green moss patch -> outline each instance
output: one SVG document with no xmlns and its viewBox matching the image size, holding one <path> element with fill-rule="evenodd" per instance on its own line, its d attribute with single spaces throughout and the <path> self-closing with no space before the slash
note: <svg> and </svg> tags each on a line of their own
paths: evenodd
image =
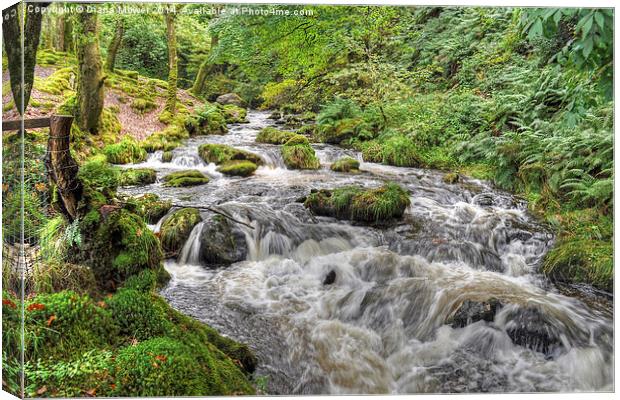
<svg viewBox="0 0 620 400">
<path fill-rule="evenodd" d="M 122 169 L 120 174 L 119 183 L 122 186 L 130 186 L 145 185 L 155 183 L 157 178 L 155 169 L 145 168 L 131 168 L 129 169 Z"/>
<path fill-rule="evenodd" d="M 256 142 L 260 143 L 275 144 L 283 144 L 296 135 L 294 132 L 287 131 L 283 131 L 273 127 L 265 127 L 259 132 L 256 138 Z"/>
<path fill-rule="evenodd" d="M 308 141 L 308 139 L 300 135 L 295 135 L 289 139 L 281 149 L 281 153 L 285 164 L 289 169 L 318 169 L 320 166 L 320 162 Z"/>
<path fill-rule="evenodd" d="M 226 123 L 246 123 L 248 122 L 246 118 L 247 116 L 247 109 L 231 104 L 222 106 L 222 110 L 225 118 Z"/>
<path fill-rule="evenodd" d="M 257 170 L 257 165 L 250 161 L 237 160 L 233 161 L 229 161 L 221 165 L 216 170 L 226 175 L 230 175 L 246 177 L 251 175 Z"/>
<path fill-rule="evenodd" d="M 226 124 L 226 118 L 224 114 L 217 106 L 211 104 L 207 104 L 200 110 L 198 110 L 192 118 L 188 118 L 185 122 L 185 127 L 190 134 L 191 135 L 222 135 L 227 133 L 228 131 Z"/>
<path fill-rule="evenodd" d="M 35 77 L 33 85 L 34 89 L 54 95 L 68 95 L 73 92 L 70 82 L 72 76 L 75 76 L 75 67 L 65 67 L 57 70 L 46 78 L 42 79 Z"/>
<path fill-rule="evenodd" d="M 162 155 L 162 162 L 171 162 L 173 155 L 172 151 L 164 151 Z"/>
<path fill-rule="evenodd" d="M 198 170 L 183 170 L 185 171 L 180 171 L 169 174 L 164 177 L 164 186 L 175 187 L 182 187 L 195 186 L 205 184 L 209 182 L 209 178 Z"/>
<path fill-rule="evenodd" d="M 172 206 L 171 202 L 167 200 L 161 200 L 156 194 L 148 193 L 138 197 L 131 198 L 127 200 L 128 203 L 126 207 L 140 216 L 149 224 L 155 224 L 164 216 L 168 213 Z"/>
<path fill-rule="evenodd" d="M 174 123 L 167 127 L 162 131 L 156 132 L 149 136 L 140 143 L 141 147 L 148 152 L 153 152 L 159 150 L 170 151 L 181 145 L 181 142 L 189 137 L 189 133 L 185 128 L 182 121 L 180 120 L 174 120 Z"/>
<path fill-rule="evenodd" d="M 172 256 L 178 254 L 191 232 L 191 231 L 195 225 L 202 221 L 202 218 L 199 211 L 193 208 L 185 208 L 176 211 L 167 218 L 163 223 L 160 230 L 160 238 L 162 246 L 167 256 Z"/>
<path fill-rule="evenodd" d="M 200 157 L 206 162 L 209 163 L 222 164 L 231 161 L 249 161 L 257 165 L 261 165 L 263 161 L 261 157 L 253 153 L 235 148 L 230 146 L 218 144 L 203 144 L 198 149 Z"/>
<path fill-rule="evenodd" d="M 359 172 L 359 168 L 360 164 L 357 160 L 350 157 L 343 157 L 332 164 L 330 168 L 334 171 L 339 172 Z"/>
<path fill-rule="evenodd" d="M 157 108 L 157 104 L 151 100 L 146 98 L 135 98 L 130 105 L 130 106 L 136 113 L 140 114 L 144 114 L 149 112 Z"/>
<path fill-rule="evenodd" d="M 106 155 L 108 162 L 115 164 L 137 163 L 145 161 L 147 157 L 146 151 L 132 138 L 125 136 L 121 142 L 105 146 L 102 152 Z"/>
<path fill-rule="evenodd" d="M 394 183 L 387 183 L 381 187 L 373 189 L 366 189 L 359 187 L 345 187 L 332 190 L 323 190 L 310 194 L 306 199 L 304 205 L 314 213 L 320 215 L 363 222 L 373 222 L 377 223 L 386 222 L 394 218 L 401 218 L 410 203 L 409 195 L 404 189 Z"/>
<path fill-rule="evenodd" d="M 360 118 L 345 118 L 329 124 L 324 124 L 319 126 L 319 136 L 322 142 L 333 144 L 339 144 L 354 137 L 368 137 L 372 136 L 369 126 Z"/>
</svg>

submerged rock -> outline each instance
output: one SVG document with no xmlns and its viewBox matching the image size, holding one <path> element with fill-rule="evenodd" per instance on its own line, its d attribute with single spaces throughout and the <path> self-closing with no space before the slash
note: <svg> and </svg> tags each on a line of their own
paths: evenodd
<svg viewBox="0 0 620 400">
<path fill-rule="evenodd" d="M 452 316 L 446 321 L 454 328 L 461 328 L 472 323 L 479 321 L 483 321 L 492 322 L 494 319 L 497 312 L 502 306 L 500 302 L 496 299 L 490 299 L 487 301 L 480 301 L 482 302 L 468 300 L 464 301 Z"/>
<path fill-rule="evenodd" d="M 333 284 L 336 280 L 336 272 L 333 270 L 331 270 L 326 276 L 323 282 L 323 285 L 329 285 Z"/>
<path fill-rule="evenodd" d="M 188 238 L 194 226 L 203 220 L 199 211 L 194 208 L 185 208 L 176 211 L 166 218 L 161 227 L 160 232 L 160 239 L 162 246 L 167 256 L 176 256 L 182 248 L 184 243 Z"/>
<path fill-rule="evenodd" d="M 359 161 L 351 157 L 343 157 L 334 162 L 330 167 L 332 171 L 341 172 L 349 172 L 354 173 L 359 172 L 359 168 L 360 164 Z"/>
<path fill-rule="evenodd" d="M 292 169 L 320 169 L 320 162 L 309 142 L 307 138 L 301 135 L 296 134 L 288 140 L 281 149 L 282 157 L 287 168 Z"/>
<path fill-rule="evenodd" d="M 449 184 L 454 184 L 459 182 L 460 180 L 460 176 L 458 173 L 452 172 L 454 173 L 448 173 L 443 176 L 442 179 L 443 182 Z"/>
<path fill-rule="evenodd" d="M 505 328 L 506 332 L 513 342 L 516 344 L 544 354 L 550 356 L 564 348 L 561 340 L 562 328 L 555 325 L 538 308 L 532 307 L 526 308 L 516 308 L 508 313 L 505 317 Z"/>
<path fill-rule="evenodd" d="M 233 222 L 229 219 L 221 215 L 214 215 L 207 220 L 201 233 L 201 243 L 200 258 L 206 265 L 213 266 L 229 265 L 233 263 L 245 260 L 249 251 L 243 231 Z"/>
</svg>

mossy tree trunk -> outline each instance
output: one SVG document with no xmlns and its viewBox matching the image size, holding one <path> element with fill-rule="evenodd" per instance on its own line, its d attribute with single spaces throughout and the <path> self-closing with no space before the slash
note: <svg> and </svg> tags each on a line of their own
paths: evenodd
<svg viewBox="0 0 620 400">
<path fill-rule="evenodd" d="M 64 14 L 58 17 L 57 42 L 57 50 L 65 52 L 74 52 L 73 46 L 74 42 L 73 37 L 73 27 L 72 18 Z"/>
<path fill-rule="evenodd" d="M 97 17 L 96 13 L 84 12 L 77 15 L 76 26 L 76 31 L 78 68 L 77 87 L 77 116 L 78 125 L 82 130 L 96 135 L 99 131 L 104 101 L 104 90 L 103 86 L 105 78 L 102 71 L 102 62 L 97 34 Z"/>
<path fill-rule="evenodd" d="M 191 90 L 194 95 L 198 96 L 202 93 L 207 78 L 213 71 L 213 66 L 208 55 L 202 64 L 201 64 L 195 80 Z M 218 36 L 212 33 L 210 47 L 210 53 L 216 47 L 219 40 Z"/>
<path fill-rule="evenodd" d="M 165 110 L 173 114 L 176 112 L 177 94 L 178 66 L 177 47 L 175 25 L 175 12 L 166 12 L 165 14 L 166 30 L 168 53 L 169 74 L 168 75 L 168 86 L 167 97 L 165 106 Z"/>
<path fill-rule="evenodd" d="M 123 19 L 119 17 L 116 24 L 115 34 L 111 40 L 106 58 L 105 69 L 109 71 L 113 71 L 115 66 L 115 62 L 117 54 L 122 42 L 125 27 Z"/>
<path fill-rule="evenodd" d="M 60 15 L 57 19 L 57 28 L 55 44 L 55 48 L 60 51 L 65 51 L 65 20 L 64 15 Z"/>
<path fill-rule="evenodd" d="M 23 5 L 19 3 L 7 8 L 3 12 L 3 21 L 2 25 L 5 49 L 7 57 L 11 89 L 17 110 L 22 114 L 28 104 L 34 79 L 34 72 L 36 60 L 36 53 L 40 38 L 42 19 L 41 9 L 50 3 L 38 3 L 39 7 L 35 7 L 25 15 Z M 22 58 L 22 31 L 23 33 L 23 61 Z"/>
</svg>

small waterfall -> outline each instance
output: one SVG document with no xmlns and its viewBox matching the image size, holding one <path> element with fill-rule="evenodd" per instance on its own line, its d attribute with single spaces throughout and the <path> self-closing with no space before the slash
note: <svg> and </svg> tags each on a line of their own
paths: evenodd
<svg viewBox="0 0 620 400">
<path fill-rule="evenodd" d="M 177 263 L 183 265 L 187 264 L 192 265 L 199 265 L 200 261 L 201 233 L 205 222 L 203 221 L 194 226 L 188 238 L 183 247 L 178 259 Z"/>
</svg>

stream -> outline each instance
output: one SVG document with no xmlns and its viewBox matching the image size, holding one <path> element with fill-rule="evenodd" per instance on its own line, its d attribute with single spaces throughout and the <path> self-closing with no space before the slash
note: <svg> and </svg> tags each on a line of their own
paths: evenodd
<svg viewBox="0 0 620 400">
<path fill-rule="evenodd" d="M 527 203 L 482 181 L 462 178 L 458 184 L 445 184 L 439 171 L 394 167 L 362 162 L 360 153 L 325 144 L 312 144 L 322 164 L 316 171 L 287 170 L 276 145 L 254 143 L 259 129 L 274 124 L 267 112 L 249 111 L 247 124 L 229 125 L 229 134 L 193 137 L 174 151 L 171 163 L 161 163 L 162 152 L 151 153 L 146 162 L 129 166 L 155 168 L 159 181 L 148 186 L 122 188 L 123 193 L 134 195 L 152 192 L 183 206 L 216 206 L 254 228 L 237 224 L 247 242 L 247 259 L 227 267 L 209 268 L 200 258 L 202 223 L 194 228 L 178 259 L 165 261 L 172 278 L 161 294 L 173 307 L 216 328 L 222 334 L 249 345 L 260 360 L 255 376 L 266 376 L 266 391 L 271 394 L 344 394 L 565 391 L 613 391 L 613 300 L 585 286 L 557 287 L 537 273 L 538 266 L 555 239 L 550 229 L 527 213 Z M 385 227 L 372 227 L 310 214 L 298 201 L 314 189 L 328 189 L 348 185 L 377 187 L 387 180 L 396 182 L 410 192 L 411 204 L 402 220 Z M 225 144 L 259 154 L 266 163 L 248 178 L 224 176 L 199 158 L 197 148 L 202 143 Z M 160 179 L 169 172 L 197 168 L 210 176 L 209 184 L 185 188 L 165 188 Z M 344 155 L 360 159 L 360 174 L 333 173 L 328 165 Z M 473 318 L 484 311 L 499 305 L 490 318 Z M 327 275 L 335 276 L 332 284 L 326 283 Z"/>
</svg>

